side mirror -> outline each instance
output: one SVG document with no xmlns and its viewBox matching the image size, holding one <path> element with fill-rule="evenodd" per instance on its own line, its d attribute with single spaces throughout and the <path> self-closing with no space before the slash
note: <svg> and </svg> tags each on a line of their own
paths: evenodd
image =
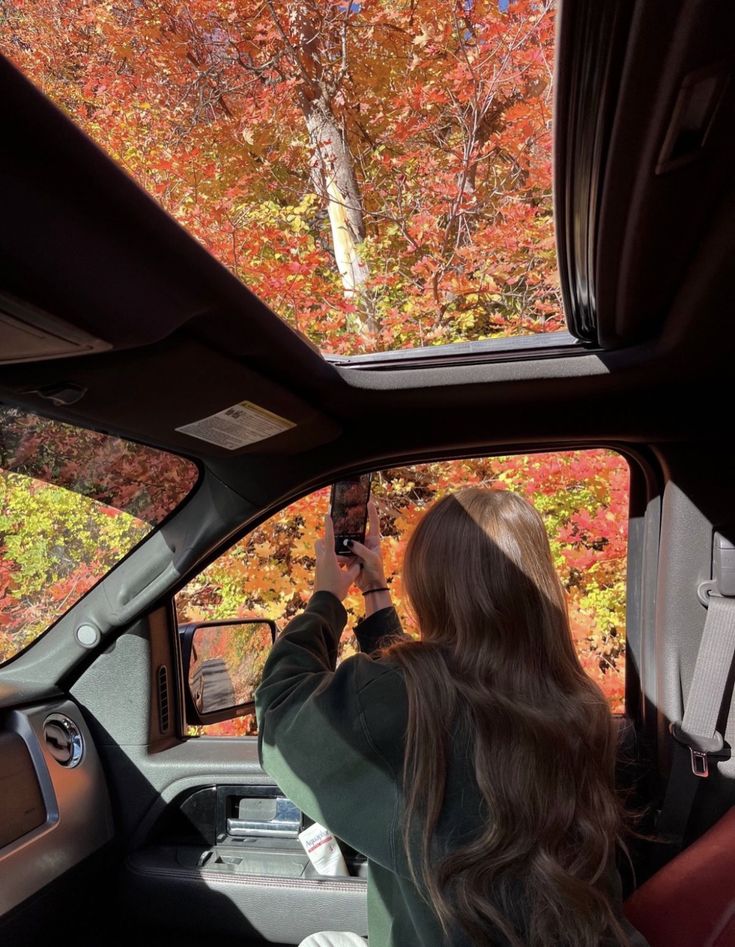
<svg viewBox="0 0 735 947">
<path fill-rule="evenodd" d="M 179 630 L 182 652 L 186 697 L 186 713 L 188 724 L 206 725 L 254 713 L 254 692 L 260 682 L 264 665 L 276 636 L 276 625 L 274 621 L 262 619 L 234 619 L 226 621 L 213 621 L 180 625 Z"/>
</svg>

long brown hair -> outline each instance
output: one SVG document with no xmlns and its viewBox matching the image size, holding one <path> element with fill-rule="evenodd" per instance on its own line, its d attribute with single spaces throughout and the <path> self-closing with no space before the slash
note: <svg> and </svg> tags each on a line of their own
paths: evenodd
<svg viewBox="0 0 735 947">
<path fill-rule="evenodd" d="M 542 519 L 529 503 L 511 492 L 469 488 L 438 501 L 421 519 L 408 544 L 404 564 L 404 586 L 421 632 L 421 641 L 396 644 L 387 653 L 405 672 L 409 713 L 404 774 L 404 843 L 413 876 L 423 888 L 447 935 L 460 931 L 476 945 L 504 940 L 515 947 L 587 947 L 600 943 L 628 944 L 610 903 L 610 872 L 623 824 L 623 810 L 614 788 L 615 742 L 611 713 L 600 689 L 582 670 L 572 641 L 563 589 L 556 573 Z M 435 836 L 444 802 L 453 743 L 459 733 L 466 734 L 484 822 L 478 834 L 454 849 L 451 844 L 438 851 Z"/>
</svg>

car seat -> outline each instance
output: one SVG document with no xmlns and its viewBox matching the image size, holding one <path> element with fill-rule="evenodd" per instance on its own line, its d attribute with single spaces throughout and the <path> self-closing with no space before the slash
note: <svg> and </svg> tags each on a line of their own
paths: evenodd
<svg viewBox="0 0 735 947">
<path fill-rule="evenodd" d="M 735 806 L 700 838 L 675 857 L 637 889 L 625 902 L 625 916 L 647 939 L 651 947 L 735 947 Z"/>
</svg>

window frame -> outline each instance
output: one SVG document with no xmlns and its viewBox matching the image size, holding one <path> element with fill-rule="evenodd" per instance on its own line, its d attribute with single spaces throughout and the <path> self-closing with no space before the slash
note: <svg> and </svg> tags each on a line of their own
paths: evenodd
<svg viewBox="0 0 735 947">
<path fill-rule="evenodd" d="M 210 565 L 271 518 L 298 500 L 327 487 L 339 478 L 399 467 L 453 461 L 488 459 L 501 456 L 524 456 L 575 451 L 611 450 L 624 459 L 629 471 L 627 554 L 626 571 L 626 663 L 624 683 L 624 710 L 615 717 L 631 722 L 636 729 L 644 722 L 645 701 L 642 692 L 639 650 L 645 647 L 645 616 L 639 612 L 651 566 L 644 530 L 650 513 L 649 502 L 660 495 L 660 470 L 653 453 L 644 447 L 606 439 L 602 441 L 575 440 L 570 442 L 534 444 L 532 448 L 519 449 L 518 445 L 481 450 L 436 451 L 384 456 L 379 459 L 339 467 L 300 486 L 262 509 L 238 530 L 206 555 L 198 564 L 197 568 L 186 573 L 171 592 L 169 601 L 179 684 L 184 694 L 183 665 L 175 603 L 176 595 Z M 188 726 L 182 707 L 177 722 L 177 733 L 180 739 L 257 741 L 258 735 L 241 736 L 189 735 L 186 731 Z M 636 649 L 631 656 L 629 633 L 632 627 Z M 632 529 L 633 520 L 641 522 L 641 530 Z"/>
<path fill-rule="evenodd" d="M 392 350 L 348 356 L 320 353 L 326 363 L 350 370 L 369 370 L 385 372 L 400 370 L 490 364 L 567 357 L 602 352 L 601 347 L 577 338 L 565 329 L 556 331 L 523 336 L 500 337 L 492 339 Z"/>
</svg>

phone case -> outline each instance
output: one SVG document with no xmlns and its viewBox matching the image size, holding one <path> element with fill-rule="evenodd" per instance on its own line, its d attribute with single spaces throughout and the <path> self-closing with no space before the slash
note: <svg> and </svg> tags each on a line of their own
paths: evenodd
<svg viewBox="0 0 735 947">
<path fill-rule="evenodd" d="M 353 484 L 362 491 L 364 488 L 360 480 L 342 480 L 332 485 L 330 497 L 330 514 L 333 520 L 335 535 L 335 552 L 339 555 L 353 555 L 346 544 L 346 540 L 351 539 L 364 544 L 367 521 L 367 504 L 370 498 L 372 477 L 369 478 L 364 500 L 351 506 L 343 501 L 341 509 L 336 509 L 339 516 L 335 517 L 336 496 L 338 485 Z"/>
</svg>

